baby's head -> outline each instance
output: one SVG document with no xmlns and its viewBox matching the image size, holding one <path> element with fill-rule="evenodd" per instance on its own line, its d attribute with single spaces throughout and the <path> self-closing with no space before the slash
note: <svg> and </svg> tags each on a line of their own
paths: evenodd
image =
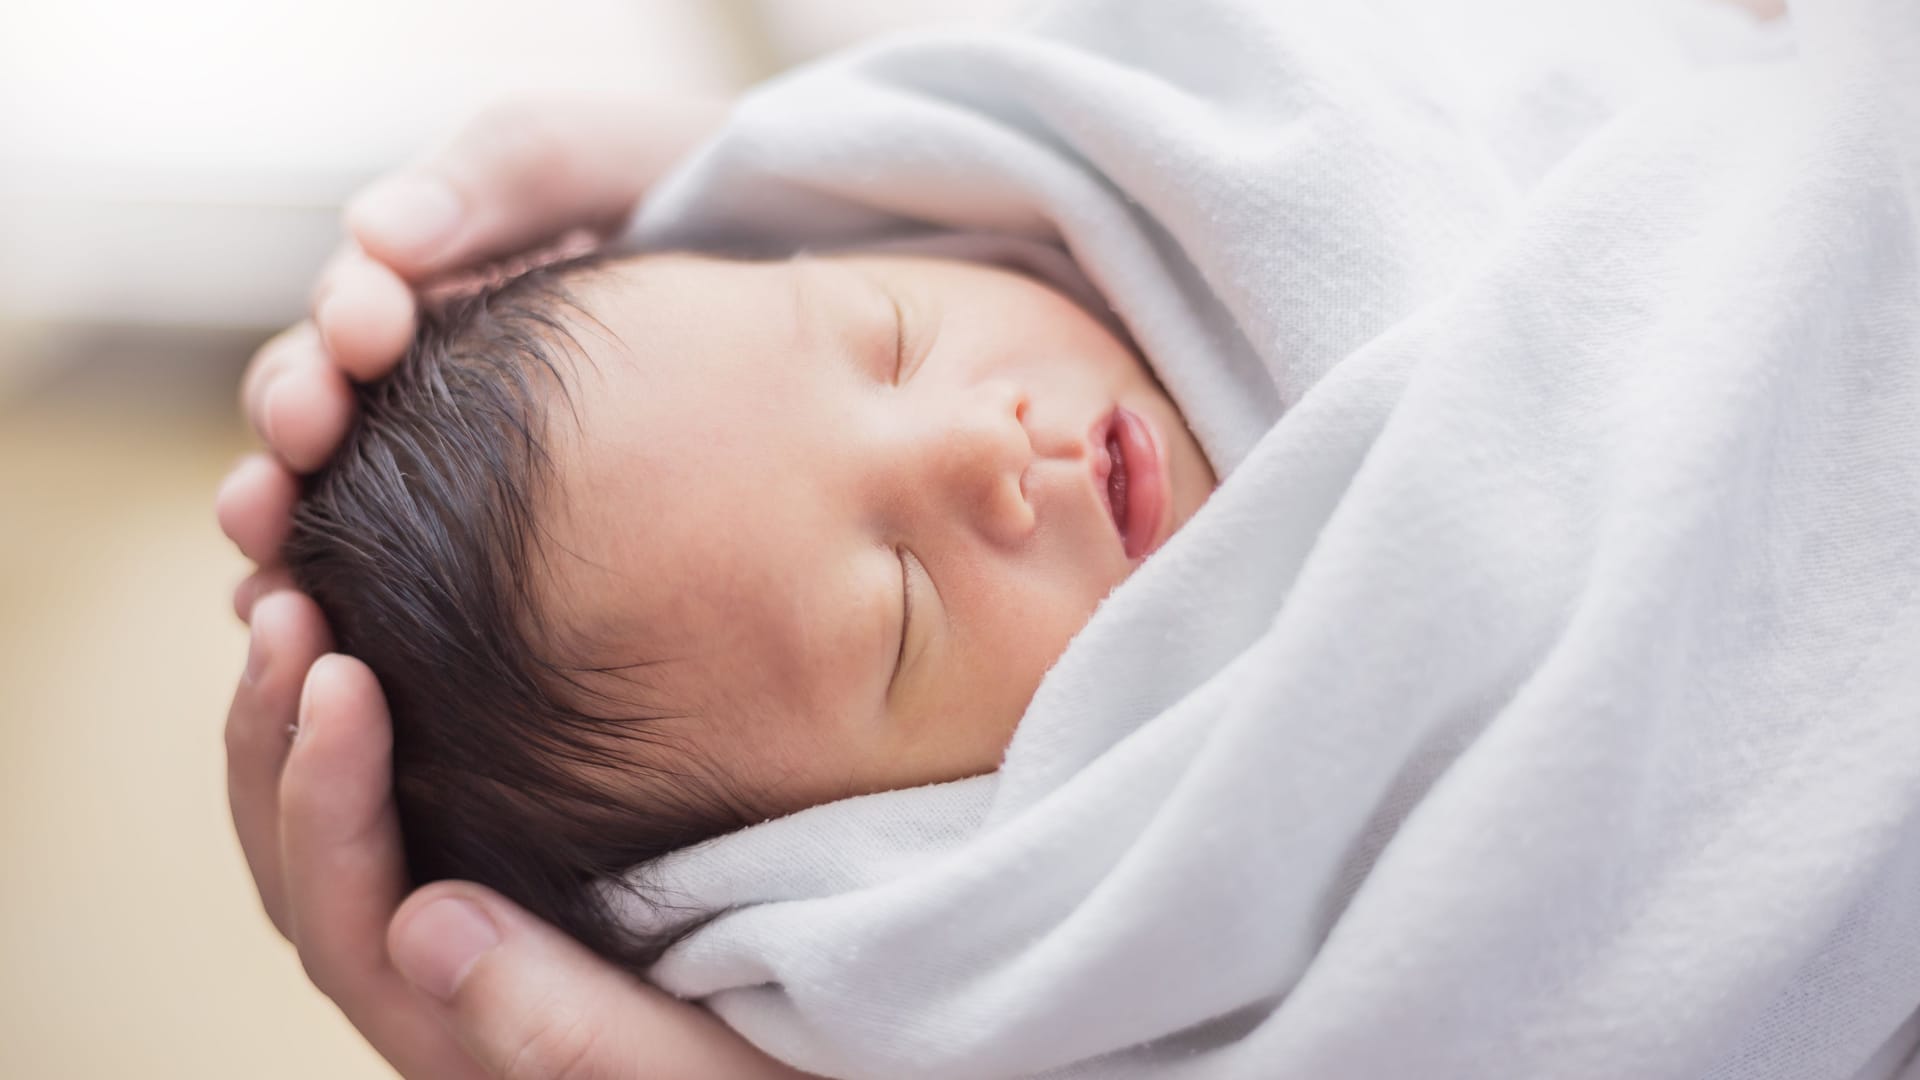
<svg viewBox="0 0 1920 1080">
<path fill-rule="evenodd" d="M 362 390 L 360 422 L 334 463 L 309 484 L 287 552 L 297 580 L 324 608 L 342 648 L 371 665 L 393 706 L 395 791 L 415 880 L 454 876 L 489 884 L 607 955 L 642 964 L 660 943 L 631 939 L 611 919 L 594 884 L 672 851 L 757 821 L 835 799 L 991 772 L 1043 676 L 1104 597 L 1199 508 L 1215 478 L 1174 406 L 1130 348 L 1075 303 L 1029 278 L 972 263 L 870 254 L 753 262 L 656 255 L 563 264 L 517 278 L 430 316 L 397 373 Z"/>
</svg>

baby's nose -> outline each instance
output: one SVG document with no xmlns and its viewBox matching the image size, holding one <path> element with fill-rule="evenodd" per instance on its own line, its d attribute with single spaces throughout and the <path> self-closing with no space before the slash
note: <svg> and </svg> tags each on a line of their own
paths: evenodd
<svg viewBox="0 0 1920 1080">
<path fill-rule="evenodd" d="M 1028 399 L 1017 385 L 993 381 L 973 387 L 958 406 L 950 410 L 929 446 L 929 471 L 950 506 L 997 543 L 1011 545 L 1023 540 L 1034 528 L 1034 515 L 1024 489 L 1025 474 L 1035 455 L 1024 422 Z"/>
</svg>

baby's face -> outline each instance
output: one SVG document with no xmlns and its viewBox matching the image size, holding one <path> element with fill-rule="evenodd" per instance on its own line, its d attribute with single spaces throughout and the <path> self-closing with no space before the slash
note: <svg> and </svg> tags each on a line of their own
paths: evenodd
<svg viewBox="0 0 1920 1080">
<path fill-rule="evenodd" d="M 666 719 L 653 727 L 769 815 L 858 794 L 948 780 L 993 770 L 1043 676 L 1102 599 L 1202 505 L 1215 478 L 1182 418 L 1137 356 L 1076 304 L 1029 278 L 973 264 L 907 257 L 845 256 L 753 264 L 659 255 L 620 263 L 574 289 L 590 319 L 569 320 L 587 357 L 551 426 L 555 481 L 541 511 L 549 564 L 537 601 L 587 666 L 615 669 L 602 689 Z M 1120 453 L 1125 497 L 1114 491 L 1111 447 Z"/>
</svg>

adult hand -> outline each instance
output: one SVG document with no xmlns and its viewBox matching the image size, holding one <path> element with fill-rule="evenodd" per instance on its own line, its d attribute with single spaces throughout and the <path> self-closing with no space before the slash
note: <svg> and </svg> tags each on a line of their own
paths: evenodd
<svg viewBox="0 0 1920 1080">
<path fill-rule="evenodd" d="M 239 465 L 224 483 L 217 505 L 222 528 L 261 569 L 241 585 L 233 600 L 243 620 L 258 597 L 288 583 L 277 558 L 299 490 L 294 474 L 315 470 L 329 458 L 348 430 L 354 411 L 349 379 L 367 380 L 388 372 L 402 356 L 415 331 L 414 287 L 487 258 L 519 251 L 579 229 L 602 231 L 619 226 L 654 180 L 698 140 L 718 126 L 726 107 L 716 101 L 680 99 L 669 102 L 519 104 L 491 110 L 417 163 L 367 187 L 346 210 L 350 240 L 328 263 L 313 294 L 310 317 L 271 340 L 255 354 L 241 383 L 242 407 L 270 453 Z"/>
<path fill-rule="evenodd" d="M 390 731 L 384 698 L 370 670 L 354 659 L 325 653 L 330 643 L 318 609 L 299 593 L 281 589 L 257 602 L 248 664 L 228 721 L 229 785 L 236 826 L 271 920 L 296 946 L 310 978 L 402 1075 L 415 1080 L 492 1077 L 504 1080 L 609 1080 L 646 1077 L 791 1078 L 803 1075 L 765 1057 L 704 1010 L 635 980 L 487 889 L 465 883 L 439 882 L 408 897 L 397 821 L 390 793 Z"/>
<path fill-rule="evenodd" d="M 236 610 L 253 628 L 247 664 L 227 720 L 229 794 L 235 825 L 268 916 L 297 948 L 309 975 L 377 1049 L 406 1077 L 788 1077 L 800 1075 L 763 1056 L 704 1011 L 636 981 L 486 889 L 459 883 L 438 883 L 403 901 L 407 885 L 390 785 L 390 730 L 384 697 L 366 666 L 328 653 L 332 642 L 318 607 L 290 589 L 278 559 L 298 490 L 295 472 L 319 467 L 343 439 L 353 414 L 348 379 L 377 377 L 398 361 L 414 331 L 413 286 L 440 273 L 582 227 L 606 228 L 625 216 L 652 179 L 720 116 L 714 104 L 693 104 L 673 109 L 596 106 L 521 107 L 490 114 L 419 164 L 368 189 L 348 210 L 353 242 L 330 263 L 315 294 L 313 317 L 274 339 L 255 356 L 242 387 L 244 408 L 272 452 L 246 460 L 229 476 L 216 503 L 223 530 L 261 567 L 235 593 Z"/>
</svg>

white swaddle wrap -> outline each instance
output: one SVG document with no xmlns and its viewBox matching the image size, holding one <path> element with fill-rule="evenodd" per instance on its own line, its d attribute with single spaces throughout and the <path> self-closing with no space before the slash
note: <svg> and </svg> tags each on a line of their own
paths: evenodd
<svg viewBox="0 0 1920 1080">
<path fill-rule="evenodd" d="M 729 129 L 652 198 L 632 234 L 643 244 L 779 252 L 962 230 L 1056 241 L 1071 253 L 1152 361 L 1224 479 L 1202 512 L 1109 598 L 1042 684 L 997 775 L 823 805 L 680 853 L 646 876 L 714 919 L 668 953 L 650 973 L 792 1064 L 835 1077 L 999 1076 L 1833 1078 L 1892 1073 L 1913 1043 L 1920 995 L 1920 547 L 1920 7 L 1905 0 L 1810 3 L 1770 33 L 1705 4 L 1144 1 L 1057 4 L 1018 32 L 902 38 L 787 77 L 743 103 Z"/>
</svg>

